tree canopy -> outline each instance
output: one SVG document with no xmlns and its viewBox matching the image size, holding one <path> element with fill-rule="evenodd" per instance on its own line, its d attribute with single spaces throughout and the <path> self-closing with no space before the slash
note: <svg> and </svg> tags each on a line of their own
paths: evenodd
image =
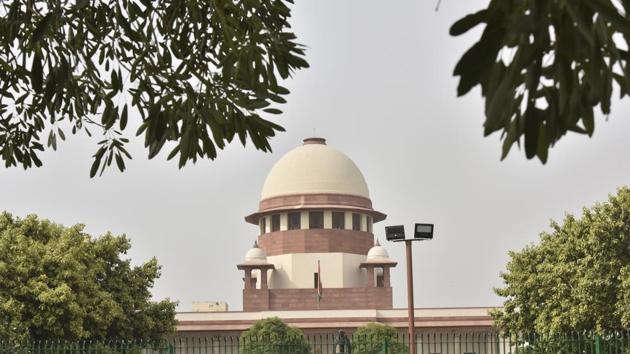
<svg viewBox="0 0 630 354">
<path fill-rule="evenodd" d="M 560 1 L 532 0 L 515 1 L 491 0 L 488 7 L 457 21 L 449 32 L 456 37 L 481 24 L 486 24 L 481 37 L 461 58 L 455 67 L 454 75 L 459 76 L 458 95 L 462 96 L 478 85 L 485 100 L 485 112 L 484 135 L 500 131 L 503 142 L 502 158 L 506 157 L 514 143 L 524 145 L 526 158 L 538 157 L 545 164 L 549 149 L 568 132 L 593 135 L 597 107 L 603 115 L 609 115 L 614 87 L 618 90 L 620 98 L 630 94 L 630 53 L 627 48 L 630 43 L 630 0 L 564 0 Z"/>
<path fill-rule="evenodd" d="M 13 0 L 0 3 L 0 155 L 7 167 L 20 165 L 25 168 L 43 165 L 38 155 L 41 150 L 54 149 L 70 134 L 83 133 L 100 135 L 90 174 L 101 173 L 115 161 L 121 171 L 125 169 L 125 160 L 132 157 L 124 147 L 129 141 L 129 127 L 139 127 L 135 135 L 143 136 L 149 159 L 153 158 L 168 144 L 170 151 L 168 159 L 178 157 L 180 167 L 199 158 L 213 159 L 236 135 L 244 146 L 249 139 L 258 150 L 271 151 L 268 139 L 283 128 L 261 116 L 281 113 L 277 106 L 289 92 L 277 82 L 287 78 L 296 70 L 308 67 L 302 46 L 297 43 L 288 23 L 291 0 L 200 1 L 190 0 L 157 1 L 143 0 L 83 0 L 71 1 L 41 0 Z M 129 119 L 137 112 L 142 121 L 129 125 Z"/>
<path fill-rule="evenodd" d="M 130 249 L 130 241 L 125 236 L 114 236 L 109 232 L 95 239 L 84 232 L 84 225 L 65 227 L 31 215 L 22 220 L 5 212 L 0 215 L 0 341 L 51 340 L 97 340 L 110 339 L 159 340 L 173 331 L 175 323 L 175 303 L 168 300 L 152 302 L 150 289 L 159 275 L 159 267 L 155 258 L 139 266 L 132 266 L 129 260 L 120 258 Z"/>
<path fill-rule="evenodd" d="M 291 0 L 200 1 L 180 0 L 154 2 L 149 0 L 78 0 L 71 3 L 49 0 L 13 0 L 0 3 L 0 155 L 6 166 L 42 166 L 39 152 L 55 148 L 70 134 L 98 134 L 90 176 L 101 173 L 114 162 L 122 172 L 131 156 L 125 147 L 133 129 L 138 128 L 135 134 L 142 137 L 150 159 L 156 157 L 167 146 L 169 160 L 177 156 L 179 168 L 202 157 L 212 159 L 237 136 L 244 146 L 248 140 L 259 150 L 270 151 L 269 139 L 284 128 L 267 119 L 265 114 L 279 114 L 288 91 L 277 82 L 308 66 L 303 45 L 298 44 L 289 24 Z M 451 35 L 460 35 L 481 24 L 486 24 L 481 36 L 458 61 L 453 74 L 459 77 L 458 95 L 464 95 L 478 85 L 485 100 L 484 135 L 501 132 L 503 159 L 515 144 L 524 146 L 525 156 L 547 162 L 549 151 L 568 131 L 593 136 L 597 109 L 607 117 L 615 89 L 622 98 L 630 93 L 630 50 L 630 2 L 623 0 L 510 1 L 490 0 L 488 7 L 461 19 L 451 26 Z M 131 118 L 140 116 L 140 121 L 129 124 Z"/>
<path fill-rule="evenodd" d="M 298 328 L 288 325 L 275 316 L 257 321 L 246 331 L 241 334 L 240 341 L 241 353 L 246 354 L 292 353 L 301 354 L 305 354 L 310 352 L 310 347 L 303 334 Z"/>
<path fill-rule="evenodd" d="M 573 331 L 612 331 L 630 328 L 630 188 L 624 187 L 615 195 L 610 196 L 608 201 L 583 210 L 581 218 L 568 214 L 562 224 L 551 223 L 552 232 L 542 232 L 539 244 L 528 246 L 518 252 L 511 252 L 506 272 L 502 274 L 504 287 L 496 289 L 496 293 L 505 298 L 503 310 L 494 311 L 493 316 L 498 327 L 509 332 L 555 333 Z"/>
<path fill-rule="evenodd" d="M 387 325 L 376 323 L 371 323 L 360 327 L 353 333 L 352 348 L 354 352 L 369 354 L 378 354 L 383 352 L 384 342 L 387 342 L 388 353 L 397 354 L 404 354 L 409 352 L 409 348 L 398 341 L 398 332 L 392 327 Z"/>
</svg>

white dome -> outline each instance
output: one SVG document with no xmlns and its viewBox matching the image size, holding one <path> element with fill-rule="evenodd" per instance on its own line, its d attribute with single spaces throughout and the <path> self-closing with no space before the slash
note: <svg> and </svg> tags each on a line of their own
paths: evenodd
<svg viewBox="0 0 630 354">
<path fill-rule="evenodd" d="M 368 251 L 367 258 L 369 260 L 388 260 L 389 256 L 387 250 L 379 244 L 378 240 L 377 240 L 374 247 L 373 247 Z"/>
<path fill-rule="evenodd" d="M 361 172 L 351 159 L 337 150 L 326 145 L 324 139 L 318 138 L 305 139 L 305 144 L 292 150 L 282 157 L 274 166 L 269 173 L 262 188 L 261 199 L 265 199 L 278 196 L 296 194 L 327 193 L 353 195 L 369 198 L 369 190 Z"/>
<path fill-rule="evenodd" d="M 245 256 L 245 261 L 248 262 L 255 262 L 266 261 L 267 257 L 266 253 L 255 244 L 255 246 L 249 250 L 247 252 Z"/>
</svg>

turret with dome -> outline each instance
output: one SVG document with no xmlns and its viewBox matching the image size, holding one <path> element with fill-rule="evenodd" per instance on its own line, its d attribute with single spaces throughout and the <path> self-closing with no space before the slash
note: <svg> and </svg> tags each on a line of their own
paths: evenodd
<svg viewBox="0 0 630 354">
<path fill-rule="evenodd" d="M 245 218 L 247 222 L 258 225 L 260 232 L 254 247 L 248 251 L 244 262 L 237 267 L 245 272 L 245 287 L 243 291 L 243 307 L 245 311 L 270 310 L 345 309 L 360 308 L 392 308 L 392 291 L 389 279 L 389 270 L 397 264 L 390 260 L 386 250 L 373 240 L 372 224 L 385 219 L 386 215 L 373 209 L 368 187 L 361 172 L 351 159 L 339 151 L 327 145 L 324 138 L 306 138 L 303 145 L 287 153 L 273 166 L 264 183 L 258 210 Z M 317 285 L 320 280 L 324 288 L 322 296 L 318 296 Z M 318 279 L 318 262 L 320 266 L 321 279 Z"/>
</svg>

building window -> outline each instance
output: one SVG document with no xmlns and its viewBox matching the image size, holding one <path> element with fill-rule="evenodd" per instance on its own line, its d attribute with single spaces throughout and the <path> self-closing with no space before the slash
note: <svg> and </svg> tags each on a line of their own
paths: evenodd
<svg viewBox="0 0 630 354">
<path fill-rule="evenodd" d="M 361 214 L 355 213 L 353 213 L 352 216 L 352 230 L 356 231 L 360 231 L 361 229 Z"/>
<path fill-rule="evenodd" d="M 314 212 L 309 212 L 309 229 L 322 229 L 324 226 L 324 221 L 323 212 L 319 211 L 312 211 Z"/>
<path fill-rule="evenodd" d="M 367 232 L 372 233 L 372 217 L 370 216 L 366 216 Z"/>
<path fill-rule="evenodd" d="M 376 282 L 376 287 L 382 288 L 383 286 L 384 288 L 384 277 L 381 273 L 380 275 L 377 275 Z"/>
<path fill-rule="evenodd" d="M 261 234 L 265 234 L 266 232 L 266 218 L 262 217 L 259 222 L 260 224 L 260 232 Z"/>
<path fill-rule="evenodd" d="M 299 212 L 292 212 L 288 213 L 288 230 L 293 230 L 302 228 L 301 227 L 301 213 Z"/>
<path fill-rule="evenodd" d="M 332 212 L 332 228 L 335 229 L 344 229 L 345 227 L 345 216 L 344 212 Z"/>
<path fill-rule="evenodd" d="M 281 230 L 280 229 L 280 215 L 278 214 L 274 214 L 271 218 L 271 230 L 272 232 Z"/>
</svg>

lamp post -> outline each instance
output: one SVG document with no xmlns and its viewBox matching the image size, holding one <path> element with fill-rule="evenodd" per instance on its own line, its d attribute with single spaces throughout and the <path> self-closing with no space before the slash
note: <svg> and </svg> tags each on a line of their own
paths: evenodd
<svg viewBox="0 0 630 354">
<path fill-rule="evenodd" d="M 416 223 L 414 227 L 414 239 L 406 239 L 405 236 L 404 225 L 389 226 L 385 227 L 387 240 L 395 242 L 399 242 L 404 241 L 406 246 L 407 289 L 408 305 L 408 322 L 409 344 L 410 353 L 416 354 L 415 331 L 415 314 L 413 286 L 412 244 L 412 241 L 418 241 L 429 240 L 433 238 L 433 234 L 434 224 Z"/>
</svg>

